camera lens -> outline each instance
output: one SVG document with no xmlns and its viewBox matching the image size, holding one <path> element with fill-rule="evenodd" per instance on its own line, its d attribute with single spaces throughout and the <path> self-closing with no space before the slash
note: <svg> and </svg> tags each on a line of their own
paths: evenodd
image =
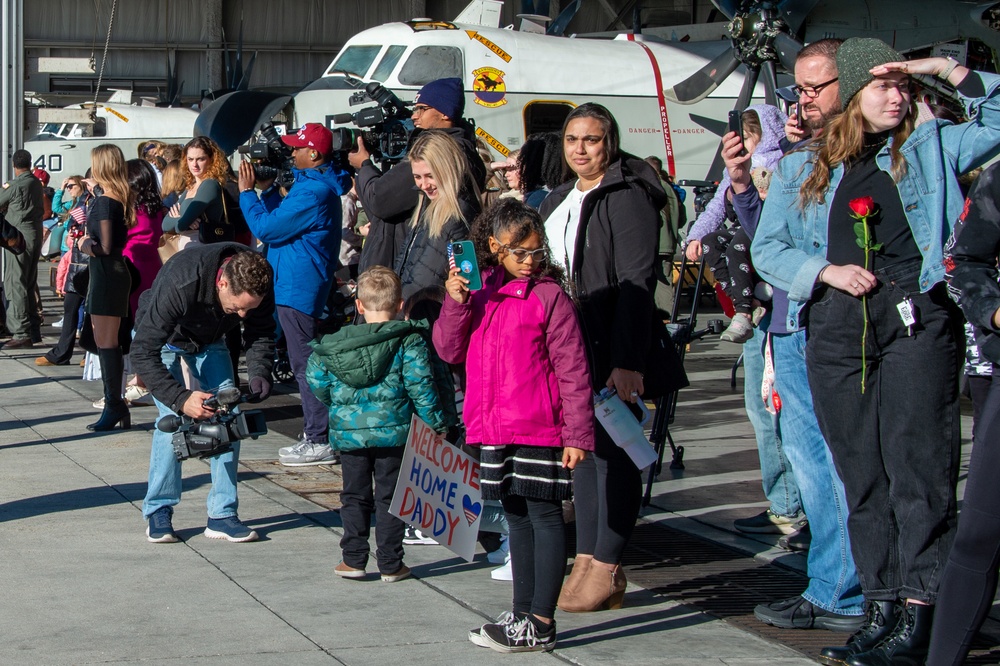
<svg viewBox="0 0 1000 666">
<path fill-rule="evenodd" d="M 453 245 L 453 253 L 456 255 L 462 254 L 464 253 L 464 249 L 462 245 L 456 243 L 456 244 Z"/>
</svg>

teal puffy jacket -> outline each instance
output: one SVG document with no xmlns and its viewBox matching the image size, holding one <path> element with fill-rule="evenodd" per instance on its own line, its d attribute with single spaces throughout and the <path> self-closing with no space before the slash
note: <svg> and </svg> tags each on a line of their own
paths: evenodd
<svg viewBox="0 0 1000 666">
<path fill-rule="evenodd" d="M 428 324 L 423 321 L 391 321 L 346 327 L 311 344 L 314 350 L 308 361 L 306 375 L 314 395 L 329 408 L 329 443 L 335 451 L 348 451 L 364 448 L 404 446 L 406 442 L 412 415 L 416 414 L 438 432 L 443 432 L 455 424 L 454 387 L 428 347 Z"/>
</svg>

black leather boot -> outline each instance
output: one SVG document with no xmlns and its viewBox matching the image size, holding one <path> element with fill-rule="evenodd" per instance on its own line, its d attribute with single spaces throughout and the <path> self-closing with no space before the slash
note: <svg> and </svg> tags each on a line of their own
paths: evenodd
<svg viewBox="0 0 1000 666">
<path fill-rule="evenodd" d="M 98 421 L 87 426 L 88 430 L 97 432 L 110 431 L 120 424 L 123 429 L 129 429 L 131 425 L 129 410 L 121 395 L 121 388 L 124 363 L 121 347 L 110 349 L 102 348 L 98 350 L 104 388 L 104 408 Z"/>
<path fill-rule="evenodd" d="M 895 601 L 866 601 L 866 618 L 864 624 L 855 632 L 844 646 L 828 647 L 822 649 L 818 661 L 828 666 L 845 666 L 852 657 L 870 651 L 891 635 L 898 622 L 900 611 L 899 603 Z"/>
<path fill-rule="evenodd" d="M 899 620 L 892 636 L 870 651 L 858 654 L 847 661 L 849 666 L 923 666 L 928 654 L 934 610 L 933 606 L 914 604 L 907 604 L 901 611 Z"/>
</svg>

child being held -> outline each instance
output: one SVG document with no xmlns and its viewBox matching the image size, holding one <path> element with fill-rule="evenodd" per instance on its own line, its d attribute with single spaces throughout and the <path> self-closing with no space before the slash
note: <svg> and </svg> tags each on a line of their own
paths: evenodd
<svg viewBox="0 0 1000 666">
<path fill-rule="evenodd" d="M 398 476 L 413 413 L 438 432 L 444 432 L 453 424 L 442 404 L 441 396 L 454 389 L 437 387 L 427 336 L 429 327 L 425 321 L 396 321 L 403 304 L 400 278 L 388 268 L 376 265 L 358 276 L 356 309 L 368 323 L 345 327 L 314 342 L 307 368 L 307 381 L 315 396 L 329 408 L 329 442 L 332 449 L 341 453 L 343 483 L 341 515 L 344 533 L 341 541 L 342 561 L 333 571 L 339 576 L 350 579 L 366 578 L 371 516 L 374 506 L 376 521 L 376 558 L 382 581 L 394 583 L 410 576 L 410 570 L 403 562 L 404 522 L 388 513 Z"/>
<path fill-rule="evenodd" d="M 574 306 L 559 284 L 560 270 L 550 263 L 543 222 L 535 210 L 509 197 L 496 202 L 476 219 L 472 233 L 484 288 L 470 294 L 467 281 L 453 268 L 445 285 L 449 295 L 433 330 L 434 345 L 442 359 L 453 364 L 466 363 L 467 386 L 463 411 L 468 442 L 481 446 L 481 484 L 483 500 L 501 500 L 507 518 L 513 582 L 513 611 L 469 633 L 470 642 L 502 652 L 549 651 L 555 647 L 554 613 L 565 570 L 566 554 L 562 501 L 571 495 L 570 471 L 594 446 L 594 413 L 586 353 Z"/>
<path fill-rule="evenodd" d="M 720 338 L 731 342 L 744 343 L 752 337 L 754 327 L 764 313 L 763 309 L 754 310 L 754 277 L 750 257 L 750 243 L 745 233 L 738 233 L 741 229 L 731 204 L 731 190 L 728 172 L 725 172 L 715 196 L 691 227 L 685 252 L 689 260 L 698 261 L 704 252 L 707 262 L 715 277 L 733 303 L 735 313 L 730 325 Z M 770 173 L 783 154 L 778 142 L 784 135 L 785 114 L 775 107 L 767 105 L 750 106 L 742 115 L 744 148 L 751 156 L 752 170 L 757 172 L 759 178 L 770 180 Z"/>
</svg>

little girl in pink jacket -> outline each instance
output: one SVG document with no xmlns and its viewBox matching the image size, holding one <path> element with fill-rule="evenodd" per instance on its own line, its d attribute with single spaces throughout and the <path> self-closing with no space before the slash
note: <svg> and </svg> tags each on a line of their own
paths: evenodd
<svg viewBox="0 0 1000 666">
<path fill-rule="evenodd" d="M 466 392 L 463 412 L 468 442 L 482 446 L 481 467 L 483 499 L 501 500 L 510 526 L 509 542 L 514 580 L 513 611 L 469 633 L 471 642 L 502 652 L 549 651 L 555 647 L 554 613 L 566 564 L 565 539 L 561 503 L 571 495 L 570 471 L 594 446 L 594 413 L 586 353 L 574 306 L 560 285 L 560 270 L 549 262 L 544 226 L 536 211 L 514 199 L 500 199 L 477 219 L 472 231 L 484 288 L 471 294 L 466 280 L 453 268 L 446 286 L 448 295 L 432 334 L 437 353 L 448 363 L 466 363 Z"/>
</svg>

